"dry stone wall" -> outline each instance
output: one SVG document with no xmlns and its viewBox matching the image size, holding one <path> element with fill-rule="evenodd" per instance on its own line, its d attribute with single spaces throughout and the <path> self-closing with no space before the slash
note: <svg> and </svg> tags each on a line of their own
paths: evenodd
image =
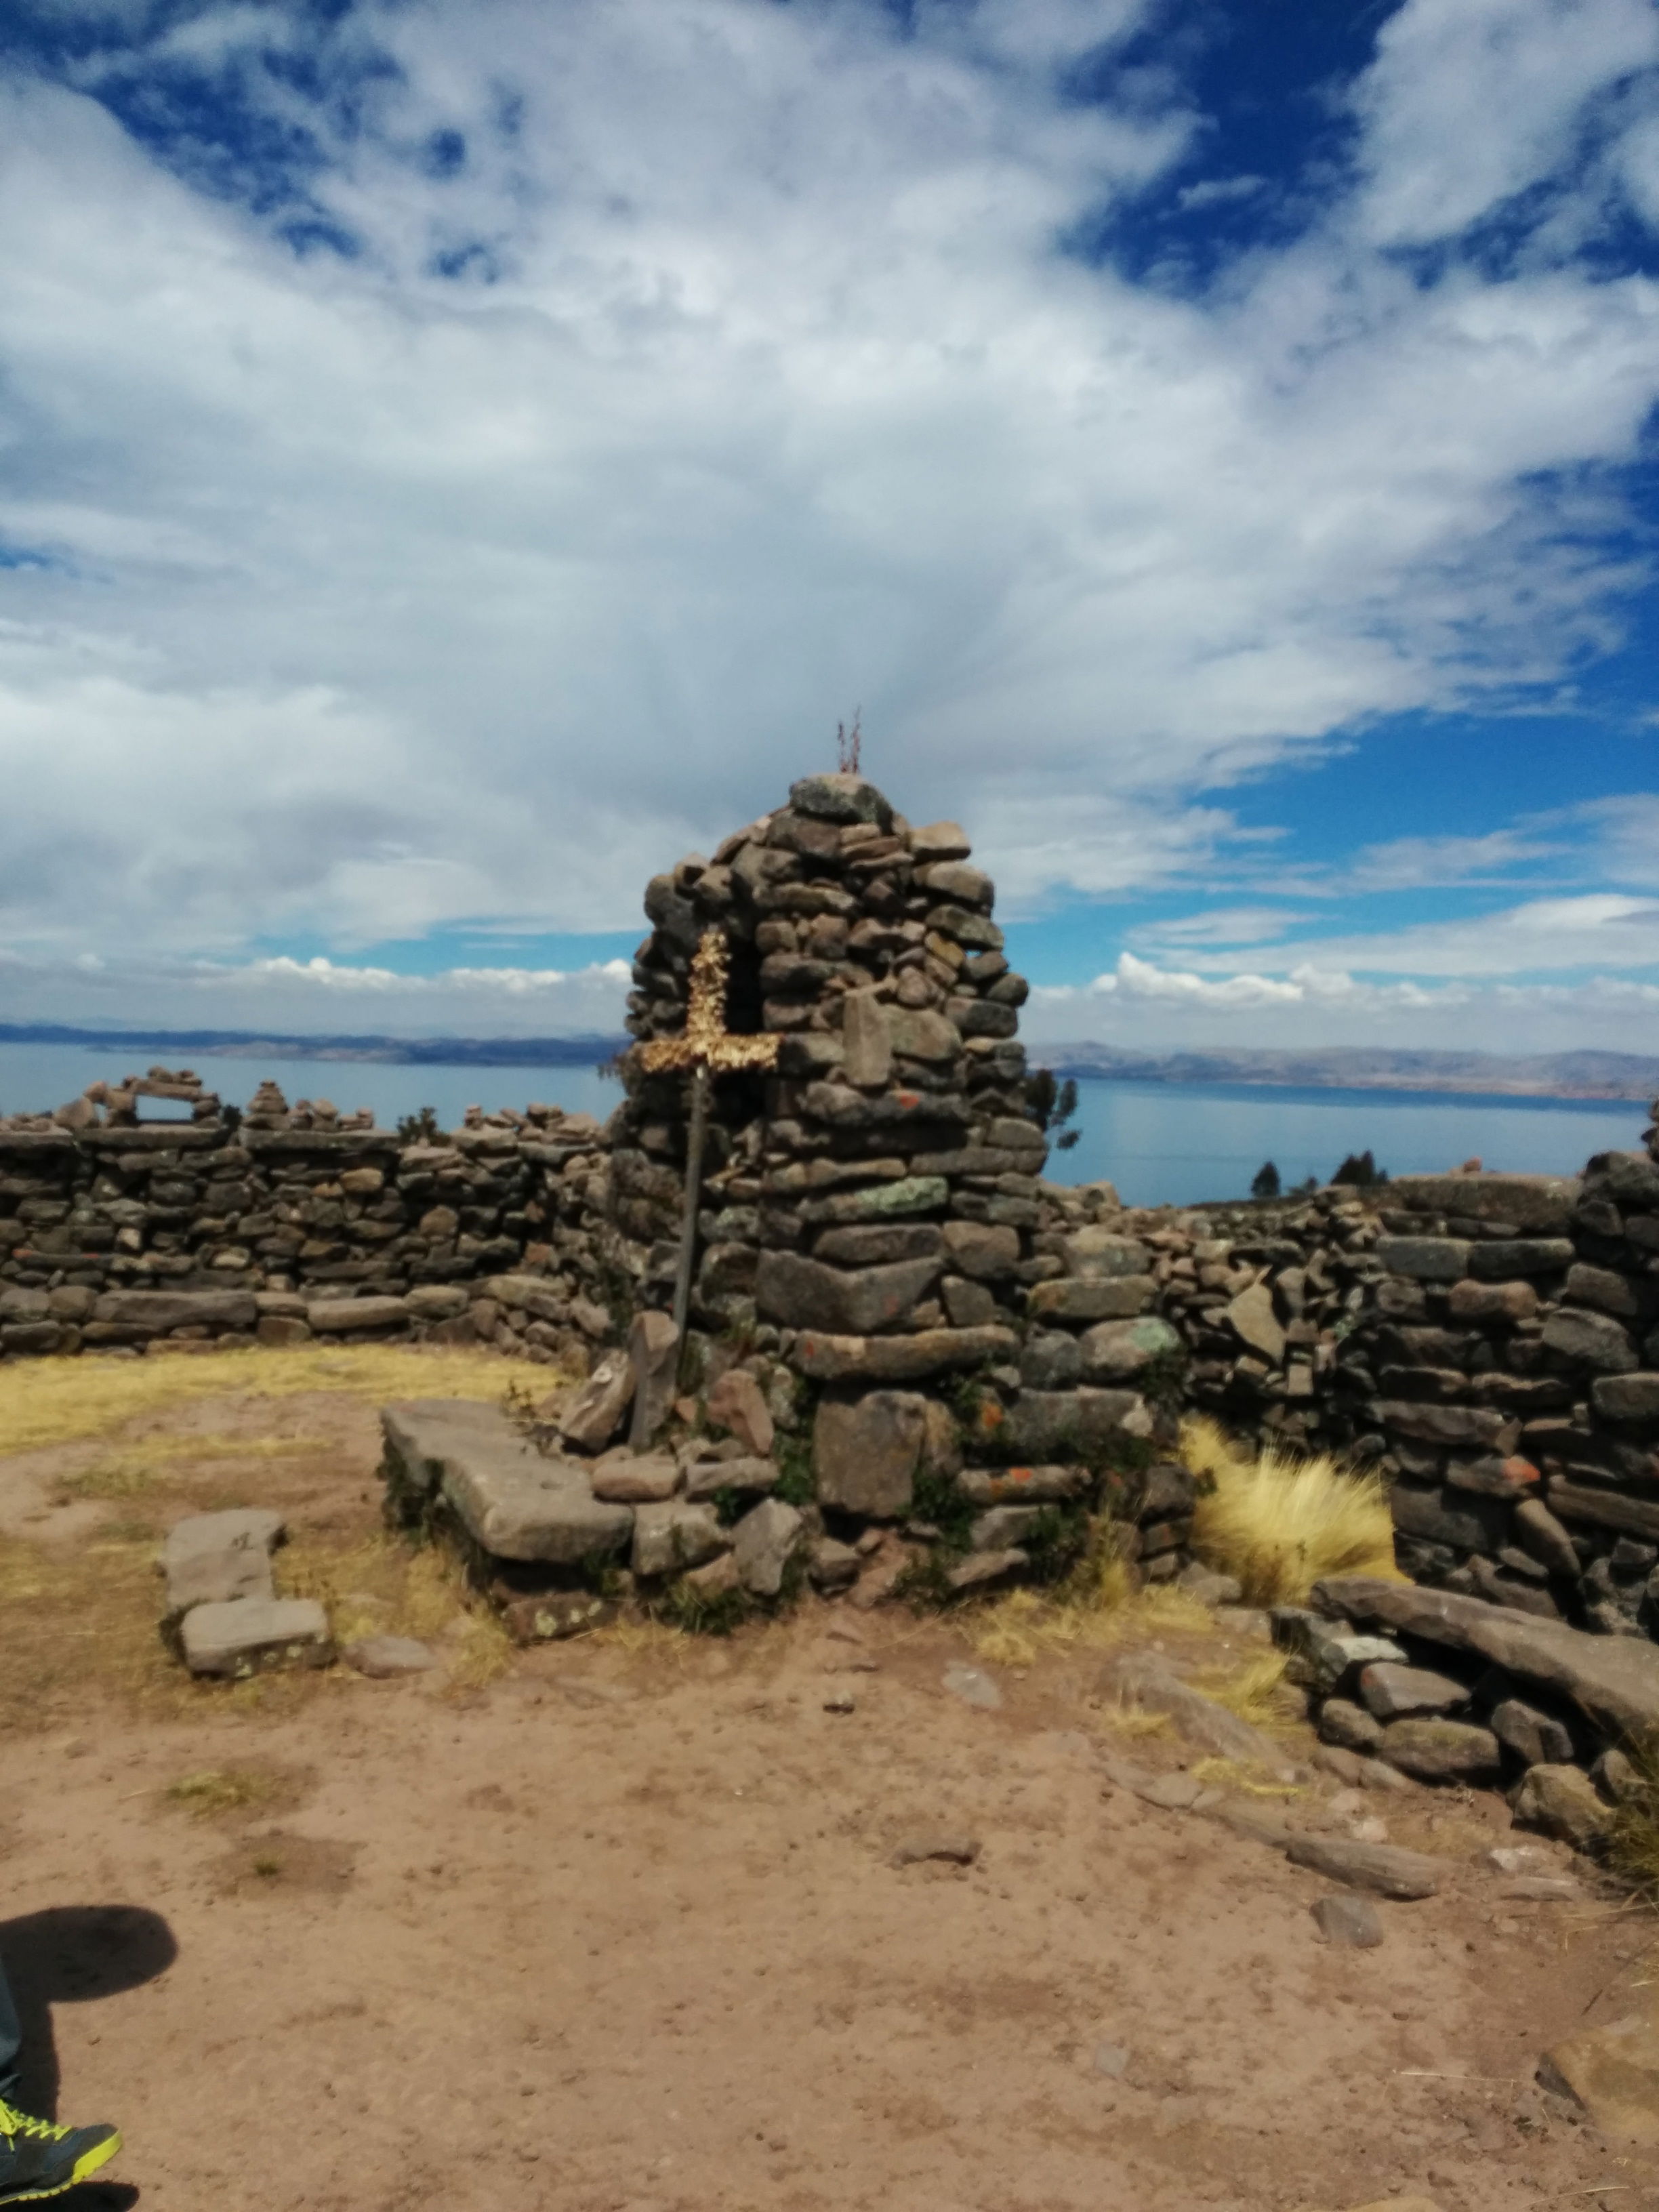
<svg viewBox="0 0 1659 2212">
<path fill-rule="evenodd" d="M 608 1215 L 607 1144 L 597 1121 L 550 1108 L 483 1118 L 436 1142 L 404 1143 L 391 1132 L 289 1109 L 269 1084 L 238 1121 L 211 1109 L 185 1122 L 137 1124 L 103 1112 L 91 1097 L 54 1117 L 17 1117 L 0 1126 L 0 1355 L 183 1349 L 192 1345 L 393 1334 L 494 1341 L 532 1358 L 555 1358 L 613 1335 L 618 1320 L 605 1296 L 627 1273 Z M 201 1097 L 195 1079 L 181 1074 L 161 1095 Z"/>
<path fill-rule="evenodd" d="M 1374 1468 L 1389 1481 L 1400 1564 L 1419 1583 L 1605 1633 L 1659 1635 L 1659 1127 L 1636 1152 L 1601 1154 L 1575 1179 L 1464 1173 L 1402 1179 L 1364 1194 L 1330 1188 L 1294 1203 L 1122 1216 L 1119 1225 L 1153 1249 L 1157 1307 L 1189 1355 L 1182 1400 L 1238 1434 L 1340 1453 Z"/>
<path fill-rule="evenodd" d="M 1377 1468 L 1391 1486 L 1401 1563 L 1419 1583 L 1607 1634 L 1659 1635 L 1659 1128 L 1643 1150 L 1593 1159 L 1581 1179 L 1460 1175 L 1185 1211 L 1123 1209 L 1110 1187 L 1050 1183 L 1016 1030 L 1026 985 L 1007 968 L 994 893 L 955 824 L 915 828 L 854 777 L 811 778 L 785 806 L 652 882 L 629 1025 L 639 1044 L 681 1034 L 687 1018 L 691 960 L 704 932 L 724 933 L 731 964 L 729 1027 L 777 1038 L 773 1071 L 715 1082 L 686 1370 L 648 1382 L 649 1419 L 622 1347 L 639 1323 L 661 1329 L 678 1247 L 687 1141 L 687 1081 L 623 1056 L 626 1097 L 603 1129 L 589 1117 L 535 1106 L 408 1143 L 324 1102 L 288 1106 L 273 1085 L 228 1113 L 191 1072 L 156 1068 L 42 1115 L 0 1121 L 0 1358 L 397 1334 L 481 1342 L 580 1369 L 600 1361 L 576 1430 L 561 1431 L 567 1489 L 595 1496 L 590 1462 L 662 1432 L 673 1475 L 659 1495 L 608 1500 L 678 1530 L 663 1567 L 642 1538 L 643 1574 L 682 1566 L 732 1459 L 750 1464 L 749 1492 L 803 1517 L 797 1532 L 828 1584 L 916 1577 L 960 1591 L 1061 1565 L 1090 1509 L 1109 1503 L 1144 1572 L 1178 1573 L 1187 1558 L 1192 1480 L 1176 1462 L 1177 1415 L 1186 1408 L 1291 1447 L 1329 1448 Z M 715 1415 L 724 1377 L 748 1376 L 776 1429 L 763 1451 Z M 145 1096 L 187 1108 L 189 1118 L 140 1122 Z M 638 1468 L 611 1467 L 601 1486 L 638 1484 Z"/>
</svg>

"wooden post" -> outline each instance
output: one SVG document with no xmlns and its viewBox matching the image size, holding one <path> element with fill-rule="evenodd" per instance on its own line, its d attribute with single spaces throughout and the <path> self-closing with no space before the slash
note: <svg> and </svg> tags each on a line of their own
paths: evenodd
<svg viewBox="0 0 1659 2212">
<path fill-rule="evenodd" d="M 776 1036 L 729 1034 L 723 1029 L 729 949 L 723 932 L 714 927 L 703 933 L 691 966 L 685 1030 L 682 1035 L 648 1042 L 641 1048 L 641 1065 L 648 1074 L 689 1069 L 693 1074 L 692 1104 L 686 1164 L 684 1215 L 672 1320 L 683 1352 L 697 1238 L 697 1222 L 713 1073 L 749 1070 L 773 1070 L 777 1065 L 781 1040 Z"/>
<path fill-rule="evenodd" d="M 702 1166 L 709 1104 L 710 1072 L 706 1061 L 695 1066 L 692 1077 L 692 1099 L 685 1175 L 684 1212 L 680 1250 L 677 1271 L 672 1318 L 675 1332 L 683 1346 L 688 1317 L 692 1273 L 696 1252 Z"/>
</svg>

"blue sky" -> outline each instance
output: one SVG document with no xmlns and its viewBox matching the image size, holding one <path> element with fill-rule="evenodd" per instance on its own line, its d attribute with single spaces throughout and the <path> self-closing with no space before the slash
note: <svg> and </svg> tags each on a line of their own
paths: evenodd
<svg viewBox="0 0 1659 2212">
<path fill-rule="evenodd" d="M 1659 1051 L 1659 11 L 1638 0 L 11 0 L 0 41 L 0 1018 L 508 1034 L 615 1028 L 648 874 L 776 804 L 860 706 L 869 769 L 913 819 L 960 818 L 995 877 L 1015 955 L 1035 981 L 1030 1034 L 1143 1044 L 1364 1044 Z"/>
</svg>

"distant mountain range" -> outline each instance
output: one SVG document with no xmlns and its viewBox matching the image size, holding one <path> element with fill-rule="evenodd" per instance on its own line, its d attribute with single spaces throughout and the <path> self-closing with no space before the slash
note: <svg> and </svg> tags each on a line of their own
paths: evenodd
<svg viewBox="0 0 1659 2212">
<path fill-rule="evenodd" d="M 1650 1101 L 1659 1097 L 1659 1058 L 1589 1050 L 1532 1056 L 1362 1048 L 1314 1049 L 1212 1049 L 1158 1053 L 1133 1052 L 1103 1044 L 1084 1042 L 1032 1047 L 1033 1054 L 1058 1074 L 1117 1081 L 1408 1091 L 1560 1098 Z"/>
<path fill-rule="evenodd" d="M 129 1028 L 77 1028 L 54 1024 L 0 1024 L 0 1044 L 116 1047 L 200 1057 L 305 1059 L 411 1065 L 532 1066 L 599 1065 L 629 1043 L 627 1036 L 592 1035 L 546 1038 L 398 1038 L 378 1036 L 297 1036 L 212 1030 L 193 1030 Z"/>
<path fill-rule="evenodd" d="M 1650 1101 L 1659 1097 L 1659 1058 L 1590 1050 L 1530 1056 L 1360 1048 L 1301 1050 L 1262 1048 L 1134 1052 L 1098 1042 L 1032 1044 L 1031 1059 L 1062 1076 L 1127 1082 L 1403 1091 L 1575 1099 Z M 289 1036 L 218 1030 L 179 1030 L 0 1023 L 0 1043 L 120 1047 L 187 1057 L 310 1059 L 412 1065 L 538 1067 L 602 1064 L 628 1044 L 626 1036 L 599 1035 L 532 1038 L 400 1038 L 376 1036 Z"/>
</svg>

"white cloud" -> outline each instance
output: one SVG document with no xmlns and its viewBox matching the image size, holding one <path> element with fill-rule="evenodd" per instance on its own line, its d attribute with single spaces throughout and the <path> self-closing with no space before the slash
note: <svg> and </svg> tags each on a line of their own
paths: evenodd
<svg viewBox="0 0 1659 2212">
<path fill-rule="evenodd" d="M 88 96 L 33 83 L 5 94 L 0 120 L 0 355 L 9 434 L 0 531 L 64 565 L 5 572 L 0 641 L 0 930 L 55 958 L 99 950 L 217 953 L 289 932 L 346 949 L 475 916 L 526 929 L 625 927 L 650 872 L 777 800 L 861 700 L 869 769 L 912 817 L 961 816 L 1018 915 L 1064 889 L 1093 896 L 1176 880 L 1239 848 L 1235 824 L 1204 793 L 1317 748 L 1352 719 L 1554 674 L 1576 644 L 1607 638 L 1623 556 L 1559 533 L 1555 477 L 1628 459 L 1659 388 L 1659 288 L 1570 273 L 1417 286 L 1357 238 L 1348 204 L 1211 303 L 1174 299 L 1066 256 L 1055 241 L 1185 158 L 1199 125 L 1177 90 L 1086 109 L 1055 93 L 1055 70 L 1146 20 L 1131 0 L 921 8 L 908 38 L 878 6 L 628 0 L 599 9 L 494 0 L 480 9 L 414 4 L 374 18 L 397 62 L 312 187 L 363 252 L 298 258 L 234 204 L 190 190 L 137 148 Z M 1559 122 L 1644 49 L 1626 0 L 1510 0 L 1512 34 L 1480 4 L 1462 39 L 1443 0 L 1407 0 L 1362 103 L 1370 219 L 1436 144 L 1437 205 L 1453 213 L 1553 156 Z M 226 6 L 173 34 L 297 117 L 249 57 L 302 19 Z M 1572 29 L 1549 98 L 1494 100 L 1484 68 L 1530 84 Z M 416 157 L 437 128 L 465 134 L 463 167 L 437 181 Z M 500 273 L 493 285 L 430 273 L 475 245 Z M 1446 172 L 1465 139 L 1508 131 L 1510 149 Z"/>
<path fill-rule="evenodd" d="M 1547 856 L 1561 848 L 1514 830 L 1501 830 L 1478 836 L 1419 836 L 1399 839 L 1363 848 L 1343 875 L 1344 888 L 1359 890 L 1395 890 L 1474 883 L 1506 873 L 1522 862 Z"/>
<path fill-rule="evenodd" d="M 1378 244 L 1419 243 L 1453 236 L 1504 200 L 1555 172 L 1570 155 L 1585 105 L 1594 95 L 1632 73 L 1659 65 L 1659 21 L 1648 0 L 1413 0 L 1389 17 L 1379 34 L 1377 58 L 1356 90 L 1355 106 L 1365 126 L 1364 161 L 1368 180 L 1358 210 L 1364 230 Z"/>
<path fill-rule="evenodd" d="M 1239 907 L 1212 908 L 1190 915 L 1141 925 L 1130 932 L 1132 944 L 1162 945 L 1258 945 L 1282 936 L 1288 927 L 1304 918 L 1298 909 Z"/>
<path fill-rule="evenodd" d="M 1430 994 L 1411 981 L 1382 986 L 1358 982 L 1349 974 L 1300 962 L 1282 977 L 1243 971 L 1221 981 L 1191 971 L 1164 969 L 1125 951 L 1113 970 L 1097 978 L 1086 989 L 1091 995 L 1159 1002 L 1207 1011 L 1226 1012 L 1303 1006 L 1426 1006 L 1434 1002 Z M 1468 996 L 1462 991 L 1438 995 Z"/>
<path fill-rule="evenodd" d="M 1570 819 L 1589 826 L 1594 833 L 1594 860 L 1601 871 L 1612 881 L 1659 890 L 1659 793 L 1634 793 L 1586 802 L 1571 810 Z"/>
<path fill-rule="evenodd" d="M 1515 976 L 1591 969 L 1659 969 L 1659 902 L 1621 894 L 1599 892 L 1534 900 L 1481 916 L 1410 925 L 1391 932 L 1298 939 L 1278 948 L 1282 957 L 1318 970 L 1333 969 L 1419 977 Z M 1260 963 L 1260 947 L 1243 951 L 1218 951 L 1190 954 L 1194 967 L 1211 974 L 1236 972 L 1245 961 Z"/>
<path fill-rule="evenodd" d="M 129 1028 L 137 1023 L 182 1030 L 228 1029 L 283 1035 L 370 1035 L 507 1037 L 619 1033 L 630 978 L 629 963 L 618 958 L 574 970 L 462 965 L 422 976 L 317 957 L 303 961 L 283 955 L 243 962 L 140 958 L 115 959 L 96 964 L 0 952 L 5 1018 L 15 1021 Z"/>
<path fill-rule="evenodd" d="M 1253 174 L 1243 174 L 1225 179 L 1208 179 L 1183 188 L 1176 196 L 1176 204 L 1183 213 L 1196 213 L 1217 206 L 1233 204 L 1258 197 L 1265 186 L 1265 179 Z"/>
<path fill-rule="evenodd" d="M 1085 1040 L 1146 1050 L 1240 1047 L 1318 1049 L 1352 1046 L 1518 1054 L 1592 1048 L 1638 1053 L 1651 1050 L 1652 1024 L 1659 1016 L 1659 985 L 1625 977 L 1595 976 L 1573 985 L 1450 981 L 1425 987 L 1414 981 L 1376 982 L 1334 968 L 1300 964 L 1281 975 L 1247 972 L 1223 979 L 1188 970 L 1159 968 L 1125 953 L 1113 969 L 1085 987 L 1044 987 L 1033 991 L 1024 1030 L 1035 1048 Z"/>
</svg>

